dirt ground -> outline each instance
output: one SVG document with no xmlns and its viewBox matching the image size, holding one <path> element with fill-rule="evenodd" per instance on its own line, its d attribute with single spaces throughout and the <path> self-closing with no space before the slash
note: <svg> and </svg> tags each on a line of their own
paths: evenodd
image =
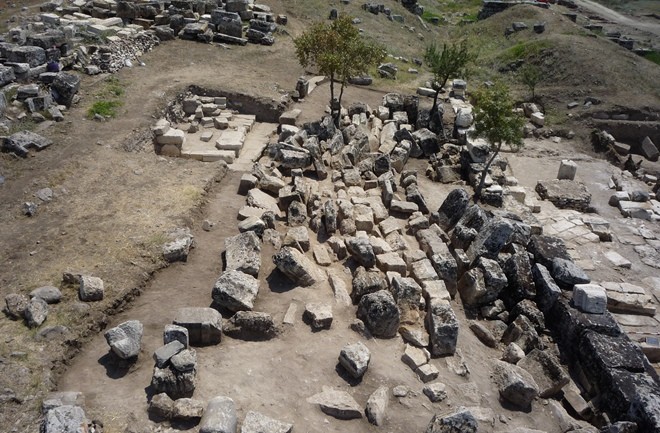
<svg viewBox="0 0 660 433">
<path fill-rule="evenodd" d="M 107 299 L 90 307 L 78 302 L 75 290 L 65 289 L 62 303 L 52 306 L 45 326 L 66 325 L 71 334 L 44 340 L 20 323 L 0 317 L 0 388 L 15 394 L 0 405 L 0 431 L 34 432 L 44 391 L 55 388 L 85 391 L 89 415 L 104 420 L 108 433 L 122 432 L 128 413 L 134 413 L 140 423 L 146 423 L 146 391 L 152 371 L 151 352 L 160 345 L 162 329 L 179 306 L 208 306 L 212 284 L 220 273 L 223 238 L 236 233 L 235 216 L 244 199 L 236 194 L 239 173 L 231 172 L 221 180 L 217 164 L 159 157 L 145 141 L 149 126 L 159 117 L 167 102 L 191 84 L 277 99 L 292 88 L 303 71 L 294 58 L 292 39 L 282 35 L 273 47 L 249 46 L 231 49 L 182 41 L 169 41 L 141 58 L 147 66 L 121 70 L 116 76 L 124 87 L 123 105 L 117 117 L 105 123 L 87 120 L 87 110 L 104 84 L 104 76 L 82 78 L 81 102 L 66 113 L 66 121 L 38 131 L 54 140 L 53 147 L 22 160 L 0 153 L 0 174 L 6 178 L 0 186 L 0 264 L 0 294 L 25 293 L 43 285 L 60 285 L 63 271 L 87 272 L 105 279 Z M 518 424 L 554 432 L 558 429 L 540 402 L 533 415 L 502 409 L 490 383 L 487 359 L 500 354 L 483 346 L 468 329 L 463 314 L 458 344 L 472 373 L 468 379 L 457 376 L 443 359 L 432 361 L 442 371 L 440 380 L 448 385 L 449 399 L 437 405 L 427 401 L 413 372 L 400 361 L 403 346 L 400 339 L 365 341 L 373 353 L 372 364 L 363 384 L 353 387 L 335 372 L 336 358 L 342 345 L 362 338 L 347 328 L 355 313 L 353 308 L 337 309 L 332 330 L 314 334 L 300 320 L 271 342 L 247 343 L 227 338 L 218 346 L 199 349 L 199 380 L 195 398 L 205 400 L 219 394 L 235 398 L 241 414 L 253 409 L 296 424 L 296 431 L 375 431 L 366 421 L 336 422 L 304 400 L 326 385 L 349 390 L 362 405 L 378 385 L 407 385 L 416 393 L 397 402 L 392 401 L 388 431 L 422 431 L 434 412 L 446 412 L 459 405 L 489 407 L 510 424 L 497 420 L 491 430 L 505 431 Z M 545 141 L 529 144 L 523 153 L 510 156 L 515 174 L 525 186 L 532 185 L 540 174 L 554 177 L 559 160 L 567 156 L 580 158 L 580 175 L 600 203 L 608 194 L 602 187 L 610 166 L 589 156 L 576 154 L 575 148 L 586 148 L 582 142 L 565 142 L 560 145 Z M 108 348 L 98 329 L 136 318 L 145 324 L 143 350 L 137 365 L 122 375 L 103 362 Z M 268 312 L 279 322 L 291 301 L 297 303 L 299 316 L 309 300 L 333 300 L 329 287 L 273 291 L 263 285 L 255 309 Z M 198 242 L 187 263 L 163 268 L 159 250 L 172 228 L 190 226 Z M 320 88 L 298 105 L 304 110 L 300 121 L 317 120 L 327 100 L 327 89 Z M 384 92 L 350 86 L 345 96 L 345 105 L 357 100 L 377 107 Z M 50 203 L 40 203 L 37 215 L 29 219 L 21 212 L 24 201 L 39 201 L 33 194 L 43 187 L 51 187 L 56 195 Z M 423 181 L 422 188 L 433 209 L 437 208 L 450 188 Z M 634 281 L 655 271 L 637 263 L 632 271 L 617 271 L 618 278 Z M 262 277 L 268 276 L 273 269 L 267 250 L 263 255 Z M 218 223 L 210 233 L 200 229 L 204 218 Z M 287 30 L 294 35 L 304 24 L 294 19 Z M 284 11 L 285 1 L 272 1 L 276 8 Z M 603 205 L 603 212 L 614 219 L 613 209 Z M 614 226 L 624 229 L 628 222 L 615 220 Z M 331 269 L 349 279 L 344 269 Z M 598 268 L 604 278 L 613 276 Z M 620 246 L 628 253 L 632 246 Z"/>
</svg>

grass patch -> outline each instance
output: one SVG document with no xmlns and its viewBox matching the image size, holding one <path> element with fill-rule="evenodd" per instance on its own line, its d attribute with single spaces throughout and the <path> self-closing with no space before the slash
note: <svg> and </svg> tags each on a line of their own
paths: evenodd
<svg viewBox="0 0 660 433">
<path fill-rule="evenodd" d="M 97 93 L 96 97 L 98 100 L 92 104 L 87 113 L 89 118 L 93 118 L 97 115 L 103 116 L 105 118 L 114 118 L 118 114 L 118 110 L 123 104 L 120 98 L 124 95 L 124 87 L 122 82 L 115 76 L 110 76 L 105 81 L 103 88 Z"/>
<path fill-rule="evenodd" d="M 644 58 L 658 65 L 660 65 L 660 52 L 654 51 L 644 55 Z"/>
<path fill-rule="evenodd" d="M 507 49 L 499 56 L 499 60 L 506 63 L 509 62 L 528 58 L 539 54 L 544 49 L 549 47 L 550 43 L 547 41 L 527 41 L 525 42 L 520 42 Z"/>
<path fill-rule="evenodd" d="M 432 23 L 432 22 L 437 20 L 437 23 L 443 23 L 447 20 L 441 15 L 437 13 L 433 12 L 429 10 L 424 10 L 423 14 L 421 16 L 422 19 L 427 22 Z"/>
<path fill-rule="evenodd" d="M 27 116 L 22 119 L 11 123 L 9 127 L 9 132 L 8 130 L 7 135 L 11 135 L 18 132 L 27 130 L 28 131 L 34 131 L 37 125 L 37 123 Z"/>
<path fill-rule="evenodd" d="M 96 102 L 92 105 L 88 111 L 88 117 L 93 118 L 97 115 L 100 115 L 107 118 L 111 118 L 115 117 L 117 113 L 117 109 L 122 105 L 122 101 L 112 100 L 102 100 Z"/>
<path fill-rule="evenodd" d="M 482 0 L 451 0 L 439 3 L 438 6 L 442 11 L 453 12 L 467 12 L 465 13 L 473 12 L 476 7 L 477 10 L 482 7 Z"/>
</svg>

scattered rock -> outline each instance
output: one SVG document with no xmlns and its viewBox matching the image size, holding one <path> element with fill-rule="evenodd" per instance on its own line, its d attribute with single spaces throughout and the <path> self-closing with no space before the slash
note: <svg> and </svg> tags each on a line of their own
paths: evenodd
<svg viewBox="0 0 660 433">
<path fill-rule="evenodd" d="M 30 328 L 39 327 L 46 319 L 48 315 L 48 305 L 42 298 L 35 297 L 30 300 L 24 313 L 25 320 Z"/>
<path fill-rule="evenodd" d="M 57 288 L 52 286 L 46 286 L 35 289 L 29 293 L 31 298 L 37 297 L 40 298 L 49 304 L 53 304 L 58 303 L 61 299 L 62 295 L 61 291 Z"/>
<path fill-rule="evenodd" d="M 360 379 L 366 372 L 371 358 L 371 354 L 368 348 L 360 342 L 359 342 L 345 346 L 341 351 L 339 357 L 339 362 L 353 378 Z"/>
<path fill-rule="evenodd" d="M 389 390 L 387 386 L 380 386 L 370 396 L 367 402 L 365 413 L 369 422 L 374 425 L 379 426 L 384 423 L 387 409 L 389 404 Z"/>
<path fill-rule="evenodd" d="M 79 297 L 81 301 L 86 302 L 90 302 L 99 301 L 103 299 L 104 295 L 104 287 L 103 280 L 97 277 L 83 275 L 80 276 Z"/>
<path fill-rule="evenodd" d="M 116 327 L 110 329 L 105 332 L 104 336 L 113 353 L 122 359 L 129 359 L 137 357 L 140 351 L 143 332 L 143 327 L 142 323 L 136 320 L 131 320 L 120 324 Z"/>
<path fill-rule="evenodd" d="M 208 404 L 199 425 L 199 433 L 236 433 L 237 427 L 237 415 L 234 401 L 230 398 L 222 396 L 218 396 L 211 399 Z"/>
<path fill-rule="evenodd" d="M 219 277 L 214 285 L 212 292 L 212 297 L 215 303 L 231 311 L 249 311 L 253 309 L 253 305 L 259 290 L 259 281 L 253 276 L 237 270 L 231 270 L 225 272 Z"/>
<path fill-rule="evenodd" d="M 382 338 L 391 338 L 397 335 L 398 330 L 400 323 L 400 312 L 392 296 L 389 291 L 381 290 L 363 296 L 358 305 L 357 317 L 364 322 L 372 335 Z"/>
<path fill-rule="evenodd" d="M 446 389 L 446 385 L 439 382 L 427 384 L 423 387 L 423 393 L 428 397 L 431 402 L 439 402 L 443 400 L 447 397 Z"/>
<path fill-rule="evenodd" d="M 291 433 L 293 429 L 293 424 L 281 422 L 255 411 L 248 411 L 242 424 L 241 429 L 241 433 Z"/>
<path fill-rule="evenodd" d="M 458 411 L 448 415 L 434 415 L 429 424 L 426 430 L 426 433 L 477 433 L 478 423 L 476 419 L 470 411 L 464 408 L 459 408 Z"/>
<path fill-rule="evenodd" d="M 539 395 L 539 389 L 533 377 L 525 370 L 517 366 L 501 361 L 495 361 L 494 376 L 494 381 L 498 388 L 501 398 L 519 408 L 525 410 L 529 408 L 532 401 Z"/>
<path fill-rule="evenodd" d="M 313 330 L 317 331 L 325 329 L 330 329 L 333 320 L 332 309 L 331 305 L 320 303 L 309 303 L 305 305 L 304 318 L 309 322 Z"/>
<path fill-rule="evenodd" d="M 354 419 L 362 417 L 362 408 L 354 399 L 351 395 L 344 391 L 335 390 L 325 386 L 322 392 L 307 399 L 308 403 L 318 404 L 321 410 L 325 413 L 338 419 L 347 420 Z"/>
</svg>

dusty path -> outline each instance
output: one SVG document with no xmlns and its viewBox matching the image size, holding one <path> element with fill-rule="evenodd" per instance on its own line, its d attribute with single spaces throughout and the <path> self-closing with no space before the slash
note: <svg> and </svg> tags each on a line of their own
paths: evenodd
<svg viewBox="0 0 660 433">
<path fill-rule="evenodd" d="M 627 16 L 622 14 L 596 2 L 591 0 L 577 0 L 576 2 L 580 7 L 600 16 L 605 19 L 613 22 L 619 25 L 628 27 L 637 31 L 644 31 L 652 33 L 657 37 L 660 37 L 660 23 L 642 20 L 636 17 Z"/>
</svg>

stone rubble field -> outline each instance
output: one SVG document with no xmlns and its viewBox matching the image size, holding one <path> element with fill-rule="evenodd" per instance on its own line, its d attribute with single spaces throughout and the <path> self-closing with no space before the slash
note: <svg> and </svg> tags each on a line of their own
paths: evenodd
<svg viewBox="0 0 660 433">
<path fill-rule="evenodd" d="M 658 279 L 650 278 L 643 282 L 593 281 L 588 272 L 599 268 L 580 251 L 609 244 L 617 237 L 606 219 L 589 212 L 592 198 L 585 184 L 576 181 L 577 163 L 561 160 L 556 180 L 539 181 L 535 189 L 542 195 L 518 184 L 507 157 L 500 156 L 487 180 L 486 206 L 472 204 L 468 189 L 456 186 L 465 172 L 469 183 L 478 183 L 479 165 L 485 161 L 489 150 L 466 133 L 472 121 L 461 116 L 472 108 L 463 102 L 454 117 L 461 125 L 455 139 L 422 127 L 425 117 L 416 97 L 388 93 L 376 110 L 357 102 L 346 109 L 338 129 L 327 116 L 316 122 L 296 124 L 300 109 L 281 115 L 278 136 L 269 142 L 248 173 L 228 162 L 231 183 L 219 197 L 235 194 L 244 197 L 232 209 L 234 217 L 221 210 L 223 222 L 236 217 L 238 230 L 226 228 L 220 251 L 210 252 L 222 260 L 222 273 L 208 282 L 206 299 L 188 305 L 184 296 L 163 310 L 170 323 L 145 327 L 138 319 L 141 308 L 122 314 L 128 319 L 105 332 L 105 341 L 94 344 L 79 362 L 103 356 L 108 374 L 121 382 L 119 395 L 131 396 L 144 411 L 132 412 L 139 420 L 149 414 L 153 427 L 169 425 L 206 432 L 286 432 L 295 429 L 331 429 L 369 431 L 369 424 L 391 431 L 409 431 L 407 424 L 425 432 L 529 431 L 596 431 L 611 422 L 610 431 L 625 431 L 635 425 L 643 431 L 658 430 L 658 373 L 651 363 L 660 360 L 660 348 L 652 336 L 657 330 Z M 78 424 L 85 416 L 80 401 L 99 384 L 91 379 L 105 374 L 75 369 L 63 377 L 58 407 L 45 407 L 44 431 L 60 431 L 63 418 Z M 183 99 L 182 109 L 189 121 L 185 142 L 209 113 L 208 127 L 215 135 L 227 101 L 192 96 Z M 199 251 L 192 233 L 182 230 L 163 251 L 168 261 L 189 263 Z M 71 276 L 89 302 L 102 295 L 102 283 L 89 276 Z M 604 252 L 608 267 L 630 269 L 633 263 L 610 248 Z M 93 397 L 93 410 L 125 407 L 115 396 L 101 397 Z M 36 295 L 24 312 L 30 327 L 44 306 Z M 153 127 L 155 143 L 174 128 L 164 119 Z M 654 223 L 659 215 L 650 211 L 627 216 Z M 148 394 L 136 399 L 135 380 L 139 377 Z M 652 229 L 639 229 L 647 241 L 656 238 Z M 241 377 L 254 369 L 260 372 L 246 383 Z M 80 392 L 80 373 L 90 380 Z M 287 380 L 302 386 L 287 390 Z M 638 329 L 648 329 L 640 342 Z M 554 182 L 564 186 L 551 193 Z M 289 349 L 276 347 L 279 340 Z"/>
<path fill-rule="evenodd" d="M 109 319 L 106 328 L 85 345 L 41 405 L 42 433 L 158 432 L 253 433 L 316 431 L 470 433 L 660 432 L 659 326 L 660 278 L 660 183 L 656 175 L 626 164 L 626 170 L 570 152 L 548 155 L 534 148 L 540 143 L 564 146 L 575 134 L 552 131 L 536 104 L 522 104 L 529 154 L 500 153 L 486 175 L 481 203 L 473 204 L 472 193 L 492 152 L 487 142 L 473 138 L 473 108 L 465 99 L 468 83 L 455 79 L 437 117 L 431 117 L 426 106 L 433 91 L 421 87 L 415 95 L 387 92 L 376 107 L 357 101 L 341 109 L 338 127 L 327 114 L 308 122 L 303 102 L 323 79 L 301 77 L 296 85 L 295 104 L 273 103 L 274 110 L 244 106 L 236 95 L 190 88 L 178 94 L 152 123 L 144 148 L 166 159 L 182 158 L 217 165 L 218 181 L 202 206 L 200 227 L 183 226 L 167 234 L 161 257 L 169 266 L 153 276 L 141 297 Z M 157 3 L 149 1 L 47 2 L 35 18 L 18 24 L 0 45 L 0 84 L 16 95 L 9 102 L 1 92 L 0 109 L 6 116 L 1 128 L 8 133 L 18 121 L 59 122 L 79 98 L 81 78 L 75 72 L 49 71 L 52 63 L 90 76 L 140 65 L 142 56 L 161 42 L 177 38 L 205 44 L 271 45 L 287 17 L 247 0 Z M 49 313 L 73 291 L 83 307 L 107 300 L 107 282 L 92 272 L 63 271 L 60 285 L 6 295 L 4 313 L 44 339 L 67 330 L 49 324 Z M 1 150 L 24 158 L 54 143 L 39 132 L 19 131 L 4 137 Z M 646 136 L 634 150 L 606 134 L 598 138 L 622 157 L 633 151 L 649 161 L 658 160 L 657 146 Z M 52 188 L 39 188 L 34 202 L 24 202 L 23 214 L 34 217 L 39 204 L 53 200 Z M 404 7 L 415 10 L 418 2 L 405 0 Z M 386 14 L 392 21 L 402 22 L 403 16 Z M 365 11 L 385 8 L 367 3 Z M 1 401 L 14 399 L 9 389 Z"/>
</svg>

